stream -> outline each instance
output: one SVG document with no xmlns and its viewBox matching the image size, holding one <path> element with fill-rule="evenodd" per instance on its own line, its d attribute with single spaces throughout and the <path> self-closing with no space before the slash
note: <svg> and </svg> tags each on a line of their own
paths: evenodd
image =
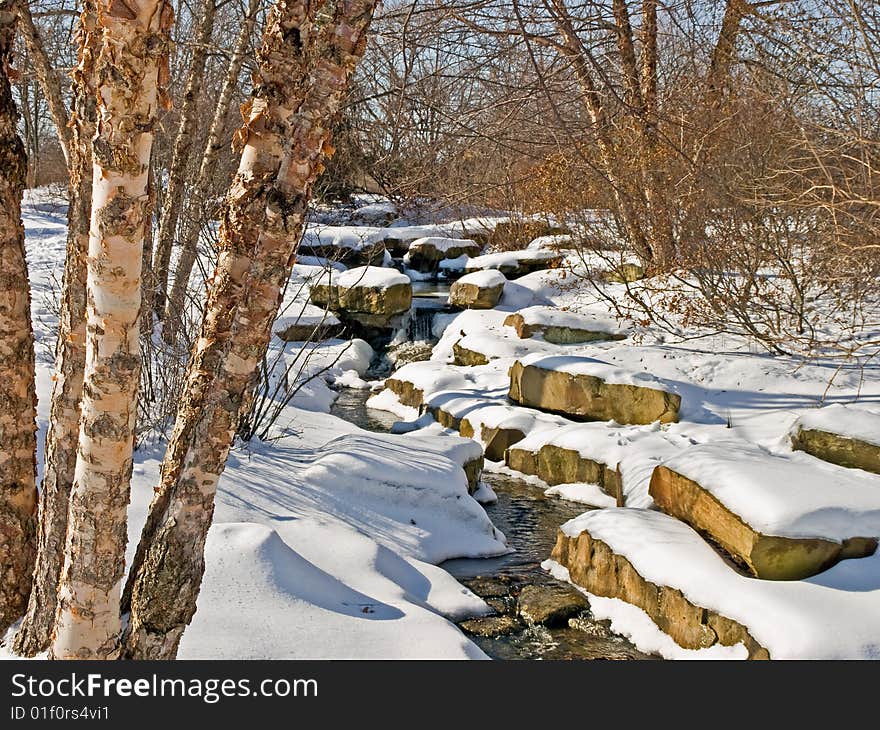
<svg viewBox="0 0 880 730">
<path fill-rule="evenodd" d="M 440 566 L 494 606 L 513 603 L 517 590 L 526 585 L 549 585 L 557 582 L 539 567 L 552 551 L 558 526 L 587 509 L 584 505 L 545 496 L 540 488 L 512 476 L 486 471 L 481 478 L 497 493 L 498 501 L 483 506 L 493 523 L 504 533 L 513 552 L 496 558 L 482 559 L 460 559 L 447 561 Z M 567 625 L 549 628 L 542 626 L 524 627 L 513 633 L 495 637 L 470 636 L 486 654 L 495 659 L 642 659 L 653 658 L 638 651 L 628 640 L 611 632 L 607 621 L 594 620 L 586 609 Z M 371 394 L 368 389 L 342 389 L 331 410 L 334 415 L 370 431 L 387 432 L 398 419 L 394 414 L 368 408 L 365 402 Z M 486 584 L 509 586 L 510 596 L 490 598 L 482 588 Z"/>
</svg>

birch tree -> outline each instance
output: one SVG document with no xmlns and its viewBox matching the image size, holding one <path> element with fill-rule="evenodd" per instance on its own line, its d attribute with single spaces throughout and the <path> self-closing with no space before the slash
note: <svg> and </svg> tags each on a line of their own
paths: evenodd
<svg viewBox="0 0 880 730">
<path fill-rule="evenodd" d="M 174 18 L 170 3 L 164 0 L 99 0 L 96 13 L 97 53 L 93 70 L 98 112 L 93 147 L 93 187 L 87 270 L 86 354 L 77 460 L 71 492 L 64 562 L 58 590 L 58 606 L 50 654 L 53 658 L 104 659 L 116 656 L 121 627 L 119 605 L 126 541 L 126 523 L 140 361 L 138 318 L 141 305 L 141 275 L 144 232 L 149 195 L 147 190 L 149 161 L 158 106 L 163 100 L 162 88 L 167 80 L 168 31 Z"/>
<path fill-rule="evenodd" d="M 36 566 L 27 614 L 15 638 L 14 648 L 20 654 L 31 656 L 47 648 L 57 606 L 57 591 L 67 530 L 69 499 L 76 463 L 82 389 L 86 350 L 86 258 L 88 250 L 92 186 L 91 140 L 95 131 L 95 97 L 93 79 L 93 67 L 96 48 L 96 8 L 94 0 L 84 2 L 78 34 L 78 63 L 73 72 L 73 104 L 70 116 L 68 210 L 68 230 L 53 378 L 53 388 L 41 486 Z"/>
<path fill-rule="evenodd" d="M 243 111 L 244 123 L 235 137 L 242 153 L 238 172 L 228 193 L 220 230 L 218 263 L 210 284 L 201 332 L 190 364 L 187 386 L 161 472 L 161 481 L 153 501 L 132 568 L 124 609 L 131 607 L 124 652 L 131 658 L 174 658 L 183 631 L 193 617 L 204 568 L 204 544 L 213 515 L 215 492 L 231 445 L 243 398 L 267 349 L 272 323 L 279 308 L 281 287 L 289 277 L 314 182 L 323 169 L 323 160 L 330 152 L 330 126 L 358 60 L 362 56 L 376 0 L 339 0 L 332 2 L 277 0 L 267 21 L 259 54 L 259 69 L 252 98 Z"/>
<path fill-rule="evenodd" d="M 30 292 L 24 245 L 24 231 L 21 219 L 21 201 L 25 184 L 27 165 L 24 146 L 17 132 L 18 114 L 12 95 L 11 68 L 16 25 L 17 0 L 1 0 L 0 5 L 0 284 L 0 432 L 0 601 L 0 633 L 21 616 L 27 604 L 34 558 L 34 534 L 37 502 L 36 479 L 35 373 L 34 344 L 30 313 Z"/>
</svg>

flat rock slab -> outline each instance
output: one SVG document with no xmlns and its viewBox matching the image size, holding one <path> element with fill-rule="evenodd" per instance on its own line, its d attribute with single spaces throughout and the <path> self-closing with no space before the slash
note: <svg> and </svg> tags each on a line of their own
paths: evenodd
<svg viewBox="0 0 880 730">
<path fill-rule="evenodd" d="M 577 451 L 550 444 L 546 444 L 534 451 L 512 445 L 506 450 L 505 463 L 509 468 L 524 474 L 537 476 L 551 486 L 563 484 L 585 483 L 598 485 L 604 493 L 614 498 L 621 507 L 624 502 L 622 478 L 620 473 L 617 469 L 597 460 L 586 458 Z"/>
<path fill-rule="evenodd" d="M 742 643 L 751 659 L 767 659 L 770 655 L 743 624 L 724 615 L 699 599 L 690 588 L 691 582 L 715 578 L 719 574 L 722 580 L 732 572 L 690 528 L 665 515 L 645 510 L 611 508 L 588 512 L 562 526 L 550 559 L 564 569 L 568 579 L 596 596 L 619 599 L 638 607 L 678 644 L 686 649 L 702 649 L 716 645 L 731 646 Z M 681 572 L 686 580 L 677 581 L 676 573 Z M 735 580 L 748 580 L 733 573 Z M 703 592 L 711 598 L 708 586 Z"/>
<path fill-rule="evenodd" d="M 880 474 L 880 414 L 848 406 L 834 405 L 815 410 L 800 417 L 795 423 L 791 431 L 792 447 L 810 454 L 815 457 L 840 466 L 859 469 Z"/>
<path fill-rule="evenodd" d="M 518 615 L 531 625 L 557 626 L 566 624 L 569 619 L 589 607 L 588 601 L 579 591 L 565 584 L 530 585 L 524 586 L 518 596 L 517 609 Z"/>
<path fill-rule="evenodd" d="M 655 422 L 666 423 L 677 421 L 681 400 L 679 395 L 665 390 L 660 382 L 643 373 L 625 371 L 592 358 L 536 355 L 516 361 L 510 370 L 510 398 L 523 405 L 584 419 L 597 420 L 613 420 L 621 424 L 647 424 Z"/>
<path fill-rule="evenodd" d="M 327 282 L 327 276 L 311 287 L 310 298 L 313 304 L 333 310 L 334 312 L 387 319 L 410 310 L 412 300 L 412 287 L 409 278 L 395 271 L 378 267 L 368 266 L 333 274 Z M 372 326 L 380 326 L 380 322 Z"/>
<path fill-rule="evenodd" d="M 448 259 L 457 259 L 463 256 L 474 257 L 480 255 L 481 247 L 476 241 L 469 239 L 457 239 L 441 237 L 425 237 L 414 240 L 409 245 L 404 260 L 406 266 L 416 271 L 427 273 L 437 272 L 441 261 Z"/>
<path fill-rule="evenodd" d="M 625 339 L 626 333 L 608 318 L 590 317 L 552 307 L 533 306 L 511 314 L 504 320 L 504 325 L 512 327 L 519 338 L 524 339 L 540 336 L 546 341 L 555 344 L 575 344 L 593 341 L 614 340 Z"/>
<path fill-rule="evenodd" d="M 737 442 L 721 442 L 694 446 L 683 450 L 654 470 L 649 487 L 650 494 L 659 508 L 707 535 L 757 577 L 773 580 L 796 580 L 820 573 L 844 558 L 864 557 L 875 553 L 880 526 L 880 483 L 810 460 L 769 455 L 757 447 Z"/>
</svg>

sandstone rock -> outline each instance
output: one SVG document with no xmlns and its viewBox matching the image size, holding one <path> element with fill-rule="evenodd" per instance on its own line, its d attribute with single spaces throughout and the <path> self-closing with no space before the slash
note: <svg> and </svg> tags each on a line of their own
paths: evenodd
<svg viewBox="0 0 880 730">
<path fill-rule="evenodd" d="M 516 278 L 537 271 L 561 267 L 564 257 L 557 252 L 545 249 L 525 249 L 523 250 L 503 251 L 483 255 L 468 259 L 462 259 L 466 272 L 497 270 L 509 278 Z M 448 269 L 452 267 L 451 262 L 445 262 L 443 268 Z"/>
<path fill-rule="evenodd" d="M 640 608 L 666 633 L 679 645 L 688 649 L 700 649 L 718 644 L 730 647 L 742 642 L 750 659 L 769 659 L 769 652 L 754 639 L 745 626 L 714 611 L 693 603 L 677 588 L 653 583 L 642 577 L 625 556 L 616 553 L 602 540 L 594 539 L 587 529 L 571 537 L 560 529 L 551 558 L 568 570 L 570 580 L 590 593 L 603 597 L 618 598 Z"/>
<path fill-rule="evenodd" d="M 500 299 L 506 282 L 504 275 L 496 271 L 479 271 L 465 276 L 453 283 L 449 295 L 449 304 L 453 306 L 468 309 L 490 309 L 496 306 Z"/>
<path fill-rule="evenodd" d="M 482 456 L 468 461 L 462 466 L 466 476 L 468 484 L 468 490 L 470 494 L 474 494 L 479 486 L 480 480 L 484 465 L 484 459 Z"/>
<path fill-rule="evenodd" d="M 772 580 L 796 580 L 814 575 L 830 567 L 842 559 L 871 555 L 877 548 L 877 538 L 856 536 L 839 541 L 820 537 L 809 538 L 764 534 L 750 524 L 720 499 L 717 494 L 671 468 L 672 460 L 666 465 L 657 466 L 652 475 L 649 491 L 656 504 L 662 511 L 685 522 L 698 531 L 708 536 L 757 577 Z M 784 499 L 785 494 L 775 493 L 778 479 L 771 470 L 772 462 L 768 461 L 768 476 L 773 482 L 767 484 L 765 499 L 775 500 Z M 790 477 L 798 482 L 798 472 L 793 470 Z M 695 447 L 682 454 L 685 459 L 689 452 L 700 447 Z M 809 485 L 803 484 L 803 489 L 809 489 Z"/>
<path fill-rule="evenodd" d="M 574 344 L 592 341 L 625 339 L 626 335 L 611 321 L 588 317 L 550 307 L 534 306 L 508 315 L 503 325 L 513 327 L 519 338 L 525 339 L 540 335 L 545 341 L 555 344 Z"/>
<path fill-rule="evenodd" d="M 383 386 L 395 394 L 402 405 L 418 409 L 422 406 L 424 395 L 422 390 L 409 381 L 392 377 L 387 379 Z"/>
<path fill-rule="evenodd" d="M 296 316 L 289 316 L 279 317 L 273 325 L 273 330 L 277 337 L 286 342 L 302 342 L 307 341 L 316 342 L 341 336 L 345 330 L 345 325 L 331 313 L 307 304 Z"/>
<path fill-rule="evenodd" d="M 578 591 L 564 583 L 540 585 L 528 585 L 522 588 L 518 597 L 518 614 L 531 625 L 543 625 L 550 626 L 565 625 L 569 618 L 589 607 L 588 600 Z"/>
<path fill-rule="evenodd" d="M 317 257 L 340 263 L 350 267 L 373 266 L 381 266 L 384 260 L 385 252 L 385 245 L 383 241 L 366 242 L 356 246 L 335 245 L 331 243 L 323 243 L 316 240 L 304 239 L 299 250 L 300 255 Z"/>
<path fill-rule="evenodd" d="M 880 446 L 860 439 L 828 431 L 811 428 L 798 427 L 791 439 L 793 448 L 808 453 L 817 458 L 844 467 L 861 469 L 880 474 Z"/>
<path fill-rule="evenodd" d="M 492 461 L 504 461 L 505 453 L 509 447 L 525 438 L 525 433 L 517 428 L 495 426 L 491 427 L 480 423 L 480 440 L 484 447 L 485 457 Z M 459 434 L 468 438 L 475 438 L 477 432 L 466 417 L 459 420 Z"/>
<path fill-rule="evenodd" d="M 503 615 L 501 616 L 492 616 L 475 618 L 462 621 L 459 625 L 464 632 L 473 635 L 488 638 L 493 638 L 517 632 L 523 628 L 522 624 L 514 617 Z"/>
<path fill-rule="evenodd" d="M 512 446 L 506 450 L 505 463 L 509 468 L 522 473 L 539 477 L 552 486 L 560 484 L 585 483 L 597 484 L 607 494 L 615 498 L 619 507 L 624 504 L 622 477 L 618 470 L 609 468 L 607 464 L 583 457 L 579 452 L 550 444 L 545 444 L 536 452 Z"/>
<path fill-rule="evenodd" d="M 540 357 L 515 362 L 510 371 L 510 398 L 523 405 L 576 417 L 594 420 L 614 420 L 621 424 L 647 424 L 657 421 L 664 423 L 677 422 L 681 396 L 662 390 L 659 383 L 638 373 L 628 373 L 588 358 Z"/>
<path fill-rule="evenodd" d="M 424 273 L 430 273 L 437 272 L 441 261 L 449 259 L 457 259 L 463 256 L 473 257 L 479 255 L 481 247 L 478 243 L 470 239 L 457 239 L 437 237 L 425 237 L 417 239 L 409 244 L 404 260 L 407 266 L 412 269 Z"/>
<path fill-rule="evenodd" d="M 457 342 L 453 344 L 454 364 L 460 366 L 477 366 L 489 364 L 489 358 L 485 355 L 481 353 L 462 346 Z"/>
<path fill-rule="evenodd" d="M 325 278 L 311 287 L 310 298 L 313 304 L 331 309 L 345 321 L 353 322 L 366 330 L 375 329 L 381 330 L 400 326 L 403 314 L 409 310 L 412 302 L 412 287 L 409 278 L 393 270 L 369 266 L 352 269 L 341 273 L 334 272 L 329 281 Z"/>
</svg>

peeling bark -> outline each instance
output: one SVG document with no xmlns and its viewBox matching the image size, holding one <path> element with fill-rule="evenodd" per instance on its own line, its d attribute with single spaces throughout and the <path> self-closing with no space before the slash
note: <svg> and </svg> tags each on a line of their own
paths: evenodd
<svg viewBox="0 0 880 730">
<path fill-rule="evenodd" d="M 58 592 L 58 607 L 50 651 L 51 658 L 103 659 L 116 657 L 121 626 L 118 603 L 124 565 L 126 525 L 140 361 L 138 318 L 141 302 L 141 266 L 146 214 L 149 203 L 147 185 L 149 162 L 158 105 L 165 100 L 160 89 L 167 79 L 168 31 L 174 16 L 167 0 L 99 0 L 97 7 L 97 53 L 94 70 L 97 105 L 97 124 L 93 147 L 93 191 L 87 269 L 86 355 L 77 460 L 71 493 L 63 566 Z"/>
<path fill-rule="evenodd" d="M 130 580 L 130 615 L 124 653 L 131 658 L 174 658 L 183 631 L 193 617 L 204 568 L 204 544 L 212 518 L 216 488 L 232 442 L 241 403 L 267 347 L 284 282 L 289 278 L 314 182 L 323 169 L 323 158 L 332 152 L 330 126 L 365 43 L 376 0 L 346 0 L 320 5 L 299 0 L 277 0 L 268 19 L 259 56 L 260 68 L 252 100 L 244 108 L 245 122 L 236 137 L 243 150 L 239 170 L 228 194 L 220 232 L 219 261 L 210 285 L 201 332 L 190 365 L 187 387 L 162 469 L 161 478 L 141 540 Z"/>
<path fill-rule="evenodd" d="M 71 116 L 69 203 L 66 254 L 48 431 L 46 439 L 44 472 L 41 485 L 36 567 L 28 611 L 15 638 L 14 649 L 19 654 L 32 656 L 48 647 L 57 607 L 57 592 L 67 528 L 69 499 L 76 463 L 85 354 L 86 316 L 86 258 L 88 250 L 92 184 L 91 140 L 95 131 L 95 99 L 92 79 L 96 37 L 96 9 L 94 0 L 87 0 L 80 18 L 78 63 L 72 74 L 74 100 Z"/>
<path fill-rule="evenodd" d="M 196 128 L 198 102 L 204 78 L 206 62 L 214 25 L 215 0 L 203 0 L 199 13 L 200 19 L 181 109 L 177 133 L 174 143 L 166 190 L 159 223 L 158 235 L 153 262 L 154 308 L 157 317 L 161 319 L 164 314 L 168 284 L 170 260 L 184 198 L 186 169 L 189 161 L 191 144 Z"/>
<path fill-rule="evenodd" d="M 0 432 L 0 611 L 0 633 L 21 616 L 27 605 L 35 552 L 34 539 L 37 504 L 36 475 L 35 375 L 34 344 L 30 312 L 30 292 L 24 244 L 24 231 L 21 219 L 21 200 L 25 185 L 27 164 L 24 146 L 17 133 L 18 111 L 13 100 L 10 75 L 16 24 L 16 0 L 1 0 L 0 5 L 0 284 Z"/>
</svg>

